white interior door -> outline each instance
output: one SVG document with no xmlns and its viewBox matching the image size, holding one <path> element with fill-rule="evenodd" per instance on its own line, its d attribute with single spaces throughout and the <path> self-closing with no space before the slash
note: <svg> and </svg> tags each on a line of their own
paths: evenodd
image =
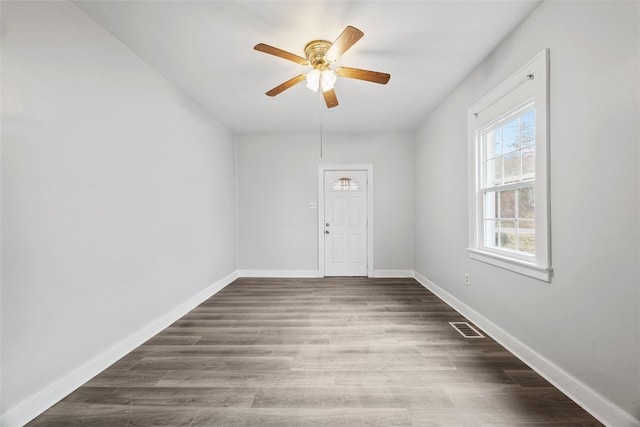
<svg viewBox="0 0 640 427">
<path fill-rule="evenodd" d="M 367 276 L 367 256 L 368 252 L 367 241 L 367 171 L 362 170 L 348 171 L 336 171 L 326 170 L 324 175 L 324 270 L 325 276 Z"/>
</svg>

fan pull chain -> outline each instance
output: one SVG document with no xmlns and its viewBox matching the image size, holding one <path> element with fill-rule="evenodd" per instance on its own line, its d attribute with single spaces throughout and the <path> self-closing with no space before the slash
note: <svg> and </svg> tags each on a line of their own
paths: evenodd
<svg viewBox="0 0 640 427">
<path fill-rule="evenodd" d="M 323 156 L 323 115 L 321 112 L 320 129 L 320 158 L 324 157 Z"/>
</svg>

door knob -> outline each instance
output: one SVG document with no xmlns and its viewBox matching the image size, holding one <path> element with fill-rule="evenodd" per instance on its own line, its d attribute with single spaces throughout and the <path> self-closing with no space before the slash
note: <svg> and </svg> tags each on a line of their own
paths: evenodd
<svg viewBox="0 0 640 427">
<path fill-rule="evenodd" d="M 327 222 L 326 225 L 327 227 L 331 225 Z"/>
<path fill-rule="evenodd" d="M 330 234 L 330 231 L 329 230 L 325 230 L 325 234 Z"/>
</svg>

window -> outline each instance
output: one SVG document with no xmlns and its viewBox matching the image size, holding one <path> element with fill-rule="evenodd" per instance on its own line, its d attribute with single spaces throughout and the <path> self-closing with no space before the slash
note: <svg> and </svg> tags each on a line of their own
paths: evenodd
<svg viewBox="0 0 640 427">
<path fill-rule="evenodd" d="M 356 181 L 349 178 L 340 178 L 333 183 L 332 188 L 333 191 L 359 191 L 359 185 Z"/>
<path fill-rule="evenodd" d="M 535 104 L 528 103 L 519 111 L 512 112 L 503 120 L 479 132 L 479 140 L 482 163 L 480 190 L 483 207 L 482 223 L 483 227 L 484 247 L 504 250 L 526 256 L 535 254 Z"/>
<path fill-rule="evenodd" d="M 472 258 L 549 282 L 551 276 L 548 181 L 548 50 L 545 50 L 494 90 L 480 100 L 469 109 L 469 153 L 470 163 L 469 204 L 469 253 Z"/>
</svg>

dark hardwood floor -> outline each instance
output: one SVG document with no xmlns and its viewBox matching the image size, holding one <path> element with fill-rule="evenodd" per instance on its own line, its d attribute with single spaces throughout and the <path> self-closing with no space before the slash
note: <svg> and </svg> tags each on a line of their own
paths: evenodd
<svg viewBox="0 0 640 427">
<path fill-rule="evenodd" d="M 28 424 L 32 426 L 225 426 L 320 425 L 371 426 L 600 426 L 599 422 L 490 338 L 465 339 L 447 323 L 466 320 L 413 279 L 243 279 L 236 281 L 81 387 Z"/>
</svg>

